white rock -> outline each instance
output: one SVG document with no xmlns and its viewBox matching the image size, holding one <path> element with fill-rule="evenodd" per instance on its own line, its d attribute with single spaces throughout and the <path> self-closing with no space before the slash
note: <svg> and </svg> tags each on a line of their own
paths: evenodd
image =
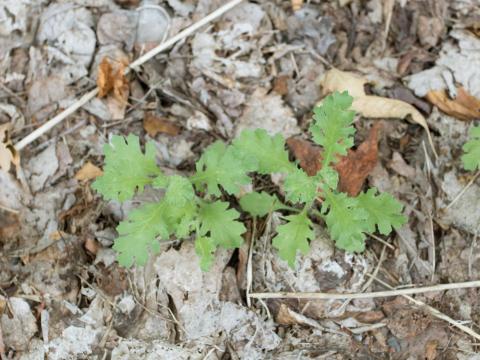
<svg viewBox="0 0 480 360">
<path fill-rule="evenodd" d="M 88 358 L 87 356 L 91 354 L 95 345 L 97 345 L 101 334 L 101 329 L 94 329 L 90 327 L 82 328 L 80 327 L 70 326 L 62 331 L 62 336 L 52 340 L 47 346 L 48 360 L 58 360 Z"/>
<path fill-rule="evenodd" d="M 30 342 L 28 351 L 20 355 L 19 360 L 44 360 L 45 358 L 45 349 L 43 341 L 40 340 L 36 338 L 35 338 L 30 341 Z"/>
<path fill-rule="evenodd" d="M 0 170 L 0 203 L 5 206 L 12 209 L 18 210 L 21 206 L 21 196 L 22 192 L 20 186 L 16 181 L 13 176 L 1 169 Z"/>
<path fill-rule="evenodd" d="M 100 18 L 97 25 L 97 35 L 100 45 L 115 44 L 122 44 L 127 51 L 130 51 L 133 47 L 136 36 L 136 32 L 138 17 L 137 11 L 119 10 L 117 11 L 103 14 Z"/>
<path fill-rule="evenodd" d="M 202 354 L 196 351 L 185 349 L 175 345 L 160 341 L 146 342 L 135 340 L 122 340 L 117 347 L 113 349 L 111 359 L 114 360 L 156 360 L 161 359 L 196 360 L 205 358 Z"/>
<path fill-rule="evenodd" d="M 129 294 L 122 298 L 118 304 L 120 311 L 126 315 L 130 314 L 134 309 L 136 305 L 132 295 Z"/>
<path fill-rule="evenodd" d="M 455 202 L 453 206 L 448 209 L 443 217 L 443 220 L 451 223 L 460 228 L 473 234 L 477 234 L 480 221 L 480 187 L 474 184 Z M 460 183 L 454 170 L 449 172 L 445 173 L 441 186 L 442 190 L 446 193 L 449 203 L 461 192 L 467 183 Z M 440 204 L 440 200 L 437 200 L 440 206 L 444 208 L 445 204 Z"/>
<path fill-rule="evenodd" d="M 27 349 L 31 339 L 37 331 L 37 327 L 36 320 L 31 311 L 29 304 L 24 299 L 13 297 L 9 299 L 9 301 L 12 308 L 13 318 L 10 319 L 7 313 L 4 313 L 1 317 L 1 324 L 3 335 L 3 340 L 6 347 L 10 347 L 18 351 L 26 350 Z"/>
<path fill-rule="evenodd" d="M 417 96 L 423 97 L 431 90 L 443 89 L 448 87 L 444 72 L 449 71 L 453 74 L 454 80 L 464 86 L 470 94 L 480 98 L 480 40 L 472 34 L 467 31 L 453 30 L 449 35 L 455 39 L 455 43 L 451 42 L 445 42 L 443 46 L 435 67 L 423 71 L 406 78 L 409 88 L 413 90 Z"/>
<path fill-rule="evenodd" d="M 205 114 L 199 111 L 195 110 L 195 111 L 194 115 L 193 115 L 187 119 L 187 124 L 186 122 L 187 129 L 191 130 L 195 129 L 209 131 L 211 130 L 210 120 L 208 118 Z"/>
<path fill-rule="evenodd" d="M 265 129 L 270 134 L 280 133 L 285 137 L 289 137 L 300 132 L 297 122 L 291 109 L 283 103 L 282 98 L 276 94 L 267 94 L 265 89 L 257 89 L 247 101 L 245 110 L 236 124 L 236 135 L 238 136 L 242 130 L 260 128 Z"/>
<path fill-rule="evenodd" d="M 194 9 L 194 5 L 192 3 L 188 3 L 188 1 L 172 0 L 168 0 L 168 4 L 181 16 L 183 17 L 187 17 Z"/>
<path fill-rule="evenodd" d="M 136 38 L 136 46 L 149 46 L 156 45 L 162 41 L 166 37 L 170 22 L 170 18 L 167 12 L 160 6 L 155 3 L 155 1 L 149 0 L 143 0 L 137 10 L 138 14 L 138 22 Z"/>
<path fill-rule="evenodd" d="M 92 28 L 94 24 L 94 20 L 90 11 L 83 7 L 79 7 L 73 4 L 64 3 L 66 4 L 52 4 L 43 12 L 37 34 L 37 39 L 41 42 L 45 41 L 61 50 L 72 57 L 81 65 L 88 67 L 92 59 L 95 50 L 96 42 L 96 36 Z"/>
<path fill-rule="evenodd" d="M 34 81 L 28 91 L 28 101 L 27 105 L 29 114 L 38 115 L 36 113 L 49 105 L 55 105 L 56 102 L 63 99 L 69 95 L 64 80 L 60 77 L 56 75 L 39 79 Z"/>
<path fill-rule="evenodd" d="M 199 69 L 206 69 L 212 66 L 213 62 L 217 57 L 215 53 L 217 46 L 214 38 L 211 34 L 200 32 L 195 34 L 195 35 L 191 42 L 193 59 L 191 65 Z"/>
</svg>

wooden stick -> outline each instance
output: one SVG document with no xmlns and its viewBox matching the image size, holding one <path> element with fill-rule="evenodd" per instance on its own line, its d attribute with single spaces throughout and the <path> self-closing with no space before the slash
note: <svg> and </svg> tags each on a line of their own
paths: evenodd
<svg viewBox="0 0 480 360">
<path fill-rule="evenodd" d="M 132 63 L 126 68 L 125 73 L 126 74 L 133 70 L 176 43 L 181 40 L 182 40 L 210 22 L 221 16 L 228 11 L 242 2 L 244 0 L 232 0 L 211 13 L 199 21 L 190 26 L 168 40 L 149 51 Z M 16 144 L 15 148 L 18 152 L 60 123 L 70 115 L 94 98 L 98 93 L 98 87 L 83 95 L 80 99 L 56 116 L 48 121 L 28 135 Z"/>
<path fill-rule="evenodd" d="M 307 292 L 281 292 L 259 293 L 251 293 L 250 298 L 273 299 L 299 299 L 322 300 L 360 299 L 386 297 L 391 297 L 401 295 L 408 295 L 456 289 L 471 288 L 476 288 L 480 287 L 480 281 L 469 281 L 471 282 L 466 282 L 446 284 L 414 288 L 384 291 L 365 293 L 345 293 L 347 294 L 333 293 Z"/>
<path fill-rule="evenodd" d="M 49 120 L 24 138 L 15 145 L 15 149 L 18 151 L 22 150 L 25 147 L 50 130 L 61 122 L 95 97 L 100 89 L 96 88 L 87 93 L 74 103 L 53 118 Z"/>
<path fill-rule="evenodd" d="M 407 295 L 401 295 L 405 298 L 413 302 L 418 306 L 422 307 L 432 314 L 432 316 L 436 317 L 447 322 L 453 326 L 459 329 L 478 340 L 480 340 L 480 335 L 470 328 L 462 324 L 432 307 L 419 300 L 413 298 Z M 388 288 L 393 289 L 391 286 L 379 279 L 375 278 L 373 279 L 378 282 L 384 286 Z"/>
<path fill-rule="evenodd" d="M 244 0 L 232 0 L 226 4 L 211 13 L 204 18 L 187 28 L 165 42 L 159 45 L 148 52 L 129 65 L 129 69 L 134 69 L 152 58 L 168 48 L 177 42 L 187 37 L 205 25 L 219 17 L 228 11 L 242 2 Z"/>
</svg>

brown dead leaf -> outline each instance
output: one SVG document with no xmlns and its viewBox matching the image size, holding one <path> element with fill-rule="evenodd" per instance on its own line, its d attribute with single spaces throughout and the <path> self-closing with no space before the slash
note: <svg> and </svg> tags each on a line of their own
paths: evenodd
<svg viewBox="0 0 480 360">
<path fill-rule="evenodd" d="M 292 8 L 293 11 L 297 11 L 301 9 L 303 6 L 303 0 L 291 0 L 291 4 Z"/>
<path fill-rule="evenodd" d="M 378 96 L 367 95 L 364 89 L 364 85 L 369 81 L 353 73 L 341 71 L 336 69 L 331 69 L 326 74 L 321 84 L 324 95 L 337 91 L 341 92 L 346 91 L 354 98 L 352 106 L 352 109 L 364 116 L 370 118 L 398 118 L 405 119 L 409 117 L 416 123 L 422 126 L 427 133 L 430 145 L 436 157 L 438 156 L 434 147 L 428 125 L 423 115 L 415 108 L 411 105 L 401 100 L 391 99 Z"/>
<path fill-rule="evenodd" d="M 305 140 L 297 138 L 290 138 L 286 141 L 288 146 L 293 153 L 295 157 L 299 162 L 302 168 L 309 176 L 313 176 L 321 169 L 322 151 L 320 147 L 313 144 Z"/>
<path fill-rule="evenodd" d="M 276 77 L 274 81 L 273 87 L 273 91 L 280 95 L 287 95 L 288 93 L 288 81 L 289 77 L 286 75 L 281 75 L 277 77 Z"/>
<path fill-rule="evenodd" d="M 99 97 L 105 97 L 113 92 L 114 98 L 120 102 L 126 102 L 129 90 L 129 84 L 125 74 L 125 69 L 127 64 L 125 59 L 111 63 L 105 56 L 99 66 L 97 80 L 97 85 L 99 89 Z"/>
<path fill-rule="evenodd" d="M 104 57 L 101 62 L 99 66 L 97 78 L 97 85 L 99 89 L 99 97 L 104 97 L 108 95 L 113 89 L 113 71 L 112 67 L 110 63 L 106 57 Z"/>
<path fill-rule="evenodd" d="M 1 295 L 0 296 L 0 316 L 4 314 L 7 308 L 7 305 L 8 303 L 5 297 Z"/>
<path fill-rule="evenodd" d="M 457 87 L 457 96 L 455 99 L 451 99 L 445 89 L 439 90 L 432 90 L 427 93 L 426 99 L 441 110 L 447 114 L 462 120 L 471 120 L 480 118 L 480 99 L 477 98 L 471 95 L 462 87 Z"/>
<path fill-rule="evenodd" d="M 355 150 L 349 150 L 348 155 L 341 158 L 335 167 L 339 174 L 339 190 L 345 192 L 352 196 L 356 196 L 361 190 L 366 179 L 370 173 L 376 166 L 378 157 L 378 132 L 381 127 L 380 123 L 373 126 L 367 139 Z M 321 148 L 306 141 L 299 139 L 291 138 L 287 140 L 287 144 L 302 167 L 309 176 L 315 175 L 321 169 L 322 152 Z"/>
<path fill-rule="evenodd" d="M 379 322 L 385 318 L 385 316 L 383 312 L 378 310 L 371 310 L 373 311 L 360 312 L 354 316 L 356 320 L 357 320 L 362 323 L 367 323 L 371 324 Z"/>
<path fill-rule="evenodd" d="M 314 320 L 302 314 L 296 312 L 290 309 L 285 303 L 281 303 L 276 316 L 276 322 L 280 324 L 287 325 L 292 325 L 297 324 L 309 326 L 314 327 L 319 327 L 318 323 Z"/>
<path fill-rule="evenodd" d="M 122 6 L 129 7 L 135 7 L 139 5 L 140 0 L 115 0 L 116 3 Z"/>
<path fill-rule="evenodd" d="M 12 238 L 19 233 L 20 225 L 19 217 L 17 213 L 13 212 L 0 211 L 0 239 L 5 240 Z"/>
<path fill-rule="evenodd" d="M 7 172 L 10 170 L 11 163 L 18 166 L 20 161 L 19 154 L 15 149 L 11 141 L 10 136 L 10 132 L 12 125 L 9 123 L 0 125 L 0 168 Z"/>
<path fill-rule="evenodd" d="M 126 103 L 128 98 L 129 92 L 129 83 L 125 74 L 125 70 L 128 63 L 120 62 L 119 63 L 115 72 L 113 85 L 114 97 L 120 102 Z"/>
<path fill-rule="evenodd" d="M 437 348 L 439 344 L 440 343 L 436 340 L 431 340 L 429 341 L 428 341 L 425 347 L 425 359 L 428 360 L 435 360 L 437 356 Z"/>
<path fill-rule="evenodd" d="M 103 175 L 103 171 L 101 169 L 94 165 L 90 162 L 86 162 L 78 172 L 74 176 L 76 180 L 81 181 L 86 181 L 94 179 L 99 176 Z"/>
<path fill-rule="evenodd" d="M 389 161 L 388 166 L 401 176 L 412 179 L 415 177 L 416 173 L 416 169 L 407 164 L 399 152 L 394 152 L 392 156 L 392 159 Z"/>
<path fill-rule="evenodd" d="M 85 250 L 95 255 L 96 255 L 101 246 L 96 240 L 91 238 L 87 238 L 85 241 L 84 246 Z"/>
<path fill-rule="evenodd" d="M 174 136 L 178 135 L 180 131 L 180 127 L 162 117 L 159 117 L 151 113 L 146 113 L 143 124 L 144 128 L 147 132 L 149 136 L 154 137 L 159 133 L 164 133 L 169 135 Z"/>
<path fill-rule="evenodd" d="M 351 196 L 356 196 L 361 190 L 365 181 L 370 173 L 376 166 L 378 159 L 378 132 L 381 127 L 381 123 L 376 123 L 372 128 L 367 139 L 355 150 L 349 150 L 348 155 L 340 160 L 335 167 L 339 174 L 339 187 L 340 191 L 348 193 Z"/>
<path fill-rule="evenodd" d="M 298 324 L 298 322 L 295 317 L 293 311 L 286 305 L 282 303 L 279 308 L 276 318 L 276 322 L 279 324 L 286 325 L 291 325 Z"/>
</svg>

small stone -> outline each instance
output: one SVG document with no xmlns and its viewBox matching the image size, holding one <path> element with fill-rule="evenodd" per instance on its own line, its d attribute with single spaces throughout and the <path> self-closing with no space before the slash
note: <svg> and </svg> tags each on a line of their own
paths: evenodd
<svg viewBox="0 0 480 360">
<path fill-rule="evenodd" d="M 6 347 L 11 348 L 17 351 L 23 351 L 28 348 L 30 341 L 37 331 L 37 327 L 36 320 L 31 311 L 28 303 L 22 299 L 13 297 L 9 299 L 13 315 L 11 319 L 6 312 L 1 316 L 1 325 L 3 333 L 3 339 Z"/>
</svg>

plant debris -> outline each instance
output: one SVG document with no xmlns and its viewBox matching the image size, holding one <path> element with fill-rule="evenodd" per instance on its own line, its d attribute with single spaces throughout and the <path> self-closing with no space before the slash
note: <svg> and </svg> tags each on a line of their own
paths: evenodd
<svg viewBox="0 0 480 360">
<path fill-rule="evenodd" d="M 403 297 L 352 300 L 254 299 L 251 293 L 306 292 L 357 293 L 471 281 L 479 278 L 480 182 L 477 149 L 480 108 L 480 29 L 478 0 L 436 0 L 242 1 L 229 11 L 127 72 L 128 65 L 228 2 L 217 0 L 107 0 L 63 1 L 3 0 L 0 6 L 0 316 L 0 357 L 7 359 L 322 359 L 474 359 L 478 353 L 480 307 L 477 287 L 411 295 L 422 307 Z M 195 247 L 194 239 L 172 235 L 145 251 L 145 266 L 120 267 L 114 246 L 118 227 L 139 207 L 164 200 L 166 191 L 150 183 L 157 170 L 173 179 L 193 177 L 200 157 L 215 141 L 226 145 L 215 154 L 224 156 L 228 144 L 241 142 L 243 132 L 258 129 L 288 139 L 283 157 L 312 177 L 320 170 L 325 151 L 309 134 L 314 106 L 332 92 L 346 90 L 354 97 L 353 146 L 333 163 L 346 201 L 374 187 L 395 197 L 404 206 L 403 215 L 409 221 L 387 236 L 377 231 L 365 237 L 363 253 L 349 253 L 337 248 L 329 233 L 320 202 L 304 220 L 313 224 L 306 232 L 299 220 L 296 228 L 310 240 L 293 244 L 310 247 L 309 253 L 295 252 L 293 269 L 280 256 L 276 236 L 285 236 L 286 217 L 297 215 L 298 206 L 280 207 L 287 197 L 321 196 L 321 192 L 279 173 L 249 174 L 249 184 L 244 184 L 237 168 L 226 156 L 228 182 L 218 181 L 210 158 L 201 169 L 209 176 L 208 187 L 194 192 L 200 197 L 211 188 L 228 207 L 213 209 L 211 217 L 235 233 L 230 215 L 239 213 L 236 241 L 243 242 L 238 250 L 220 248 L 213 254 L 208 240 Z M 124 154 L 119 181 L 127 182 L 143 160 L 154 170 L 135 186 L 145 189 L 125 202 L 101 199 L 92 185 L 110 171 L 103 150 L 112 147 Z M 17 152 L 14 146 L 65 110 L 69 110 L 97 84 L 99 94 Z M 246 146 L 250 160 L 259 156 L 272 160 L 275 146 Z M 176 191 L 163 211 L 172 217 L 185 192 Z M 116 139 L 138 139 L 134 150 L 122 147 Z M 378 212 L 388 213 L 390 207 L 377 203 Z M 119 236 L 133 236 L 128 227 Z M 154 217 L 148 224 L 162 226 Z M 114 194 L 118 186 L 106 187 Z"/>
</svg>

